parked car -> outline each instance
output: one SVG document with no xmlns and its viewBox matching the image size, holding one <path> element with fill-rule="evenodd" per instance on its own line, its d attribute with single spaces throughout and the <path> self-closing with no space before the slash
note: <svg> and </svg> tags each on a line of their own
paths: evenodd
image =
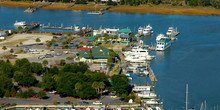
<svg viewBox="0 0 220 110">
<path fill-rule="evenodd" d="M 79 104 L 90 104 L 88 102 L 82 101 L 84 102 L 79 102 Z"/>
<path fill-rule="evenodd" d="M 96 105 L 102 104 L 103 103 L 99 101 L 95 101 L 95 102 L 92 103 Z"/>
<path fill-rule="evenodd" d="M 61 53 L 55 53 L 55 56 L 61 56 L 63 54 Z"/>
<path fill-rule="evenodd" d="M 52 90 L 54 91 L 50 91 L 49 93 L 53 94 L 57 91 Z"/>
<path fill-rule="evenodd" d="M 38 51 L 33 51 L 32 54 L 40 54 L 40 52 Z"/>
<path fill-rule="evenodd" d="M 65 104 L 71 104 L 73 102 L 68 101 L 66 102 L 63 103 Z"/>
<path fill-rule="evenodd" d="M 45 58 L 45 56 L 39 56 L 38 59 L 41 60 Z"/>
<path fill-rule="evenodd" d="M 54 55 L 49 53 L 48 52 L 45 56 L 46 58 L 50 58 L 54 57 Z"/>
</svg>

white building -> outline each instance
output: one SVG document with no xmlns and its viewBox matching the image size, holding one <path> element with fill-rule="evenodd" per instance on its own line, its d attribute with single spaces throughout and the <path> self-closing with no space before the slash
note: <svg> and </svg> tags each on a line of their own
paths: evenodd
<svg viewBox="0 0 220 110">
<path fill-rule="evenodd" d="M 0 40 L 5 40 L 6 35 L 5 31 L 0 31 Z"/>
</svg>

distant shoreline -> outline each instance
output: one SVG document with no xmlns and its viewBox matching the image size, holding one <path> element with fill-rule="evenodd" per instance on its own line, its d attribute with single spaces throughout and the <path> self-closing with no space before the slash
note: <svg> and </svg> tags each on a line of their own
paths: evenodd
<svg viewBox="0 0 220 110">
<path fill-rule="evenodd" d="M 193 15 L 216 16 L 220 16 L 220 9 L 216 9 L 212 7 L 199 7 L 177 6 L 159 5 L 150 5 L 132 6 L 124 6 L 118 5 L 120 6 L 111 6 L 111 8 L 107 11 L 114 12 L 135 13 L 143 13 L 141 14 L 149 13 L 156 14 L 175 15 Z M 78 5 L 80 4 L 75 5 L 74 3 L 52 3 L 51 5 L 41 8 L 42 9 L 62 10 L 71 10 L 90 11 L 94 11 L 94 4 L 90 3 L 86 5 Z M 42 4 L 42 2 L 25 2 L 3 1 L 5 2 L 0 2 L 0 6 L 9 7 L 21 7 L 25 8 L 30 7 L 37 7 L 37 4 Z M 110 7 L 106 5 L 98 5 L 97 8 L 97 10 L 99 10 L 103 8 Z"/>
</svg>

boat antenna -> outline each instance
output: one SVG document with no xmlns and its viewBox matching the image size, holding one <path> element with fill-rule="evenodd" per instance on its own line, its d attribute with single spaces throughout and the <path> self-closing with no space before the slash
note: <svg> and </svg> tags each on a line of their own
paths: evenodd
<svg viewBox="0 0 220 110">
<path fill-rule="evenodd" d="M 186 110 L 188 110 L 188 84 L 186 84 Z"/>
</svg>

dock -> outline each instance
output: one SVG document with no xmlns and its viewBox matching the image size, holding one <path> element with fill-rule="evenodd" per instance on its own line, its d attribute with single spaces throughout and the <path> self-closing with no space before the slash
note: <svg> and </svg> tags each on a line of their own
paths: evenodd
<svg viewBox="0 0 220 110">
<path fill-rule="evenodd" d="M 32 13 L 36 11 L 36 10 L 41 8 L 52 4 L 53 3 L 49 3 L 45 4 L 34 4 L 38 6 L 34 7 L 30 7 L 28 8 L 23 12 Z"/>
<path fill-rule="evenodd" d="M 149 71 L 149 76 L 152 82 L 157 82 L 157 79 L 151 67 L 149 66 L 148 65 Z"/>
</svg>

